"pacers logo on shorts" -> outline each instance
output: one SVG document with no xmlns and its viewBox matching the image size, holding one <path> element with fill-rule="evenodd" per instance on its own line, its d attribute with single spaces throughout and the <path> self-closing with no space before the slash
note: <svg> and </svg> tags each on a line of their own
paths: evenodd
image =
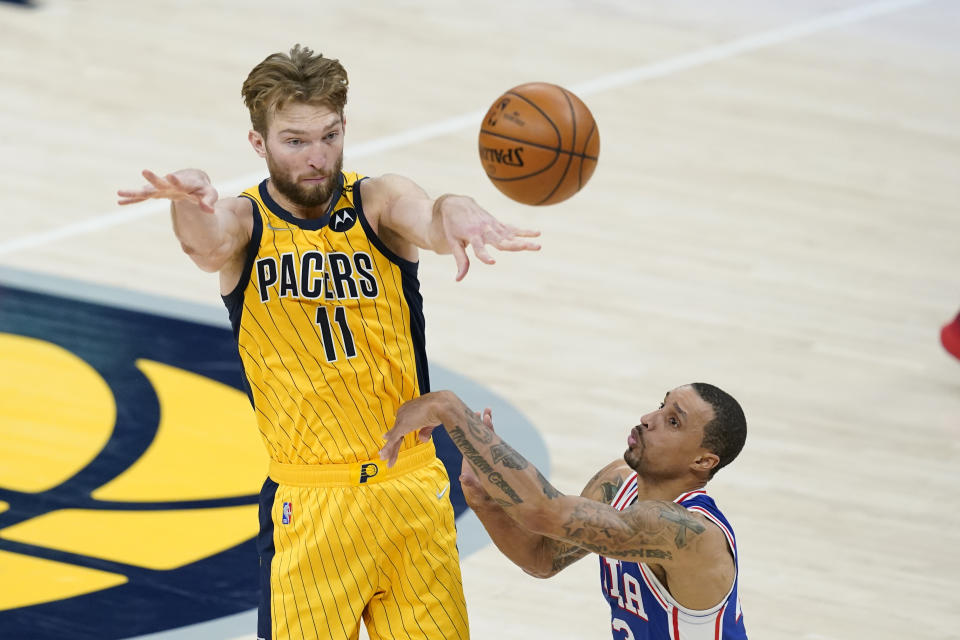
<svg viewBox="0 0 960 640">
<path fill-rule="evenodd" d="M 361 465 L 359 484 L 367 483 L 372 478 L 376 476 L 379 472 L 379 468 L 377 464 L 373 463 L 365 463 Z"/>
</svg>

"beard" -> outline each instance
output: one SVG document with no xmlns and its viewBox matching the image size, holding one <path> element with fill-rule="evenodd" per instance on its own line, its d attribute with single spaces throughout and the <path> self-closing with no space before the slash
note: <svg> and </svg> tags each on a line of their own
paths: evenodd
<svg viewBox="0 0 960 640">
<path fill-rule="evenodd" d="M 338 177 L 342 171 L 343 157 L 342 152 L 332 172 L 323 175 L 328 178 L 323 182 L 315 185 L 305 185 L 294 181 L 290 173 L 284 172 L 273 160 L 272 156 L 267 152 L 266 161 L 270 175 L 270 179 L 277 191 L 298 207 L 307 208 L 313 208 L 327 204 L 339 183 Z"/>
</svg>

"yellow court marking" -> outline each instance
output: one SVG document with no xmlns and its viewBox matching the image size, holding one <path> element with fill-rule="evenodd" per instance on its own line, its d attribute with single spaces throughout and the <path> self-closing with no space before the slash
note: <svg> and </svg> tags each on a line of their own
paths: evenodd
<svg viewBox="0 0 960 640">
<path fill-rule="evenodd" d="M 160 404 L 160 424 L 154 441 L 141 458 L 125 472 L 92 493 L 93 497 L 100 500 L 129 501 L 169 501 L 228 497 L 257 493 L 266 475 L 268 457 L 258 434 L 254 413 L 245 394 L 233 388 L 191 372 L 149 360 L 138 360 L 137 365 L 154 385 Z"/>
<path fill-rule="evenodd" d="M 244 505 L 239 507 L 161 511 L 109 511 L 70 509 L 51 512 L 0 531 L 2 538 L 152 569 L 174 569 L 228 549 L 254 536 L 258 529 L 258 505 Z"/>
<path fill-rule="evenodd" d="M 6 511 L 8 508 L 8 504 L 2 501 L 0 501 L 0 512 Z"/>
<path fill-rule="evenodd" d="M 0 487 L 28 492 L 39 492 L 52 488 L 71 477 L 95 458 L 112 434 L 116 416 L 114 397 L 109 387 L 95 369 L 69 351 L 45 341 L 4 333 L 0 334 L 0 424 Z"/>
<path fill-rule="evenodd" d="M 117 586 L 127 582 L 127 578 L 122 575 L 4 551 L 0 551 L 0 610 L 12 609 L 55 601 Z"/>
</svg>

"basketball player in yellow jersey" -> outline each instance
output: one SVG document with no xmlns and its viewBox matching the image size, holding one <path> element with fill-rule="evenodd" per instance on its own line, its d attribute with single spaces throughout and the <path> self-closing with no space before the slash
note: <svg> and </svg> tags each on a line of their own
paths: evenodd
<svg viewBox="0 0 960 640">
<path fill-rule="evenodd" d="M 270 178 L 234 198 L 220 199 L 205 172 L 190 168 L 162 176 L 144 170 L 148 186 L 118 192 L 121 205 L 161 197 L 172 201 L 173 228 L 185 251 L 202 270 L 219 272 L 221 292 L 232 322 L 256 419 L 272 462 L 261 495 L 259 548 L 261 580 L 258 637 L 357 639 L 361 618 L 373 640 L 401 638 L 436 639 L 467 638 L 469 634 L 456 547 L 453 512 L 447 495 L 448 479 L 431 443 L 419 444 L 412 435 L 404 441 L 397 465 L 387 469 L 378 458 L 382 434 L 392 426 L 400 404 L 429 391 L 421 300 L 417 276 L 418 248 L 455 256 L 460 280 L 468 270 L 467 245 L 482 262 L 493 263 L 486 245 L 509 251 L 538 250 L 529 238 L 539 234 L 503 225 L 468 197 L 448 194 L 433 199 L 409 179 L 394 174 L 368 178 L 342 170 L 348 76 L 340 63 L 298 45 L 287 54 L 272 54 L 252 70 L 242 88 L 253 125 L 248 137 L 255 151 L 266 160 Z"/>
</svg>

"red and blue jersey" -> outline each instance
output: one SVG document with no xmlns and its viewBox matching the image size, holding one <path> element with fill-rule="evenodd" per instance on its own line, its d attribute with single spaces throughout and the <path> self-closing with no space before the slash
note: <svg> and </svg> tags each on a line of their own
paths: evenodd
<svg viewBox="0 0 960 640">
<path fill-rule="evenodd" d="M 725 535 L 734 560 L 736 572 L 730 591 L 718 604 L 708 610 L 693 610 L 680 605 L 660 582 L 650 568 L 644 563 L 628 562 L 600 556 L 601 582 L 602 592 L 610 605 L 612 614 L 612 630 L 614 640 L 743 640 L 747 638 L 738 595 L 738 572 L 736 542 L 732 527 L 705 491 L 699 490 L 681 494 L 674 502 L 702 515 L 718 526 Z M 611 504 L 615 508 L 622 511 L 637 501 L 637 480 L 635 472 L 621 488 Z"/>
</svg>

